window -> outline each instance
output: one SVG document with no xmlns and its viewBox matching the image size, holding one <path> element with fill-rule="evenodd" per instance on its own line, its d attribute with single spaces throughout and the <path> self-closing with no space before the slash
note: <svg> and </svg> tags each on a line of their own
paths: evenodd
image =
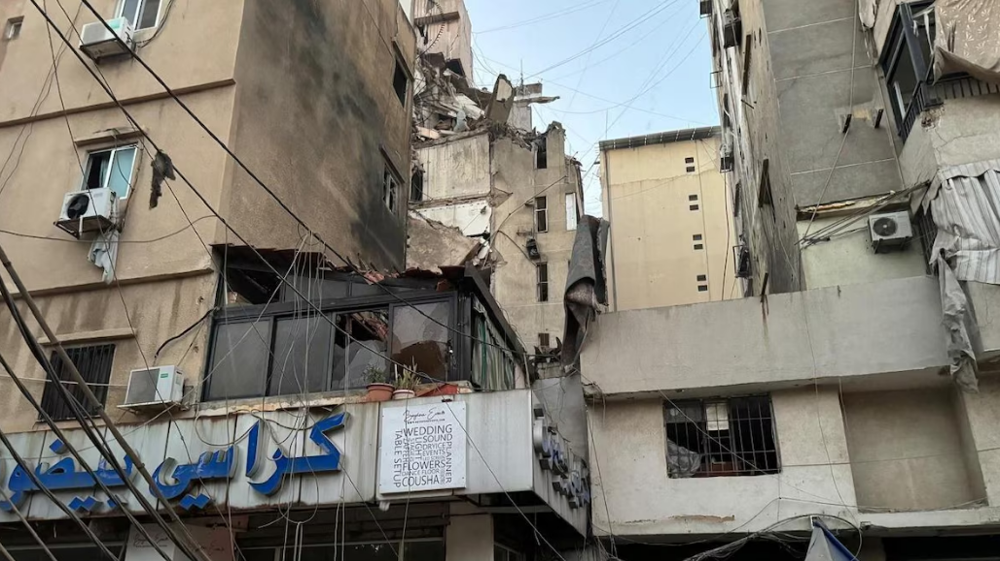
<svg viewBox="0 0 1000 561">
<path fill-rule="evenodd" d="M 158 23 L 161 0 L 120 0 L 116 16 L 126 18 L 133 26 L 137 30 L 155 27 Z"/>
<path fill-rule="evenodd" d="M 399 185 L 401 182 L 388 162 L 386 161 L 383 172 L 382 185 L 382 198 L 384 203 L 391 213 L 397 214 L 397 205 Z"/>
<path fill-rule="evenodd" d="M 23 23 L 23 16 L 8 19 L 4 29 L 3 40 L 8 41 L 13 40 L 19 37 Z"/>
<path fill-rule="evenodd" d="M 701 292 L 707 292 L 708 290 L 708 286 L 704 284 L 700 284 L 699 286 L 698 284 L 698 291 Z"/>
<path fill-rule="evenodd" d="M 547 221 L 547 199 L 545 196 L 535 197 L 535 223 L 536 231 L 541 232 L 547 232 L 548 228 Z"/>
<path fill-rule="evenodd" d="M 905 139 L 916 116 L 924 107 L 912 107 L 920 87 L 926 80 L 931 61 L 933 38 L 936 32 L 933 2 L 919 1 L 908 3 L 901 3 L 897 9 L 880 63 L 885 74 L 890 103 L 900 135 Z"/>
<path fill-rule="evenodd" d="M 698 201 L 698 195 L 696 194 L 690 194 L 688 198 L 689 201 Z"/>
<path fill-rule="evenodd" d="M 737 182 L 734 188 L 733 205 L 733 216 L 738 217 L 740 212 L 742 195 L 741 190 L 742 190 L 741 183 Z"/>
<path fill-rule="evenodd" d="M 692 165 L 686 167 L 686 173 L 695 173 L 696 171 L 696 167 Z"/>
<path fill-rule="evenodd" d="M 424 174 L 422 170 L 417 169 L 412 172 L 411 179 L 410 200 L 414 202 L 422 201 L 424 197 Z"/>
<path fill-rule="evenodd" d="M 693 245 L 694 250 L 703 250 L 704 248 L 703 244 L 702 243 L 698 243 Z"/>
<path fill-rule="evenodd" d="M 565 200 L 566 222 L 566 228 L 568 231 L 575 230 L 577 226 L 577 221 L 576 198 L 574 194 L 570 193 L 565 193 Z"/>
<path fill-rule="evenodd" d="M 99 401 L 103 404 L 106 398 L 116 345 L 108 344 L 72 348 L 66 349 L 66 353 Z M 52 367 L 70 394 L 86 413 L 92 416 L 96 414 L 95 408 L 87 401 L 82 390 L 71 379 L 68 368 L 57 353 L 53 352 L 50 358 Z M 73 411 L 60 394 L 59 390 L 51 383 L 46 383 L 43 393 L 41 407 L 47 413 L 56 421 L 74 418 Z"/>
<path fill-rule="evenodd" d="M 760 184 L 758 196 L 758 207 L 762 209 L 765 205 L 770 208 L 770 212 L 772 216 L 772 220 L 776 220 L 776 214 L 773 202 L 773 195 L 769 177 L 769 159 L 763 159 L 760 180 Z"/>
<path fill-rule="evenodd" d="M 539 263 L 536 268 L 537 282 L 537 300 L 540 302 L 547 302 L 549 297 L 548 286 L 549 279 L 548 278 L 548 268 L 547 263 Z"/>
<path fill-rule="evenodd" d="M 134 144 L 100 151 L 92 152 L 88 155 L 86 169 L 82 187 L 84 189 L 108 188 L 115 192 L 122 200 L 128 197 L 131 186 L 137 148 Z"/>
<path fill-rule="evenodd" d="M 539 347 L 544 348 L 548 348 L 550 345 L 550 335 L 547 333 L 539 333 L 538 335 Z"/>
<path fill-rule="evenodd" d="M 495 543 L 493 558 L 494 561 L 524 561 L 525 556 L 511 549 Z"/>
<path fill-rule="evenodd" d="M 544 137 L 539 137 L 534 142 L 536 148 L 535 153 L 535 165 L 536 169 L 547 169 L 547 139 Z"/>
<path fill-rule="evenodd" d="M 767 395 L 726 399 L 668 402 L 665 406 L 668 475 L 672 478 L 763 475 L 781 472 L 770 399 Z"/>
<path fill-rule="evenodd" d="M 408 93 L 409 79 L 404 63 L 397 55 L 395 59 L 393 82 L 393 88 L 397 97 L 402 105 L 405 107 Z"/>
<path fill-rule="evenodd" d="M 700 241 L 703 239 L 703 235 L 701 234 L 696 234 L 692 236 L 693 241 Z"/>
<path fill-rule="evenodd" d="M 689 210 L 694 211 L 700 210 L 699 209 L 699 205 L 695 204 L 689 206 Z"/>
<path fill-rule="evenodd" d="M 393 316 L 391 358 L 397 363 L 409 366 L 414 366 L 417 371 L 439 380 L 448 378 L 450 347 L 449 328 L 451 302 L 436 302 L 424 304 L 396 307 Z"/>
<path fill-rule="evenodd" d="M 707 275 L 701 274 L 702 275 L 697 275 L 697 281 L 702 282 L 708 281 L 707 280 Z"/>
<path fill-rule="evenodd" d="M 694 158 L 692 157 L 686 157 L 685 160 L 685 164 L 694 164 L 695 162 Z"/>
</svg>

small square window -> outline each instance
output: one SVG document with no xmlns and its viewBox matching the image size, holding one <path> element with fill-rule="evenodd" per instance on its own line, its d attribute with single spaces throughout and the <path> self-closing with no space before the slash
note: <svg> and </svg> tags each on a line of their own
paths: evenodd
<svg viewBox="0 0 1000 561">
<path fill-rule="evenodd" d="M 697 201 L 698 199 L 698 195 L 696 194 L 691 194 L 688 199 L 690 200 L 688 201 Z"/>
<path fill-rule="evenodd" d="M 693 241 L 701 241 L 703 238 L 704 237 L 700 234 L 696 234 L 692 236 Z"/>
<path fill-rule="evenodd" d="M 539 333 L 538 335 L 539 347 L 546 348 L 550 347 L 550 335 L 547 333 Z"/>
<path fill-rule="evenodd" d="M 694 158 L 692 157 L 686 157 L 685 159 L 685 163 L 688 164 L 694 164 Z"/>
<path fill-rule="evenodd" d="M 697 281 L 702 282 L 706 282 L 707 280 L 707 275 L 701 274 L 702 275 L 697 275 Z"/>
<path fill-rule="evenodd" d="M 694 166 L 687 166 L 686 168 L 686 172 L 689 173 L 695 173 L 696 171 L 696 167 Z"/>
<path fill-rule="evenodd" d="M 19 37 L 23 23 L 23 16 L 18 16 L 7 20 L 4 30 L 3 39 L 7 41 L 13 40 Z"/>
<path fill-rule="evenodd" d="M 694 211 L 700 210 L 699 209 L 699 205 L 695 204 L 689 206 L 689 210 Z"/>
<path fill-rule="evenodd" d="M 693 245 L 694 250 L 703 250 L 704 247 L 703 244 L 699 243 Z"/>
<path fill-rule="evenodd" d="M 708 287 L 709 286 L 701 284 L 703 285 L 698 285 L 698 291 L 701 292 L 706 292 L 708 291 Z"/>
</svg>

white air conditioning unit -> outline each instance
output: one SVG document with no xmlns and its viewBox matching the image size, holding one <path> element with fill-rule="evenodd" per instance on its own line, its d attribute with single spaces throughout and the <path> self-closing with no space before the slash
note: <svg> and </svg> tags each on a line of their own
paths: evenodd
<svg viewBox="0 0 1000 561">
<path fill-rule="evenodd" d="M 94 22 L 83 25 L 80 35 L 80 50 L 89 57 L 95 61 L 108 57 L 126 54 L 132 50 L 134 45 L 133 35 L 134 31 L 131 23 L 124 16 L 101 22 Z M 114 32 L 108 31 L 109 26 Z"/>
<path fill-rule="evenodd" d="M 150 407 L 163 407 L 182 403 L 184 375 L 176 366 L 161 366 L 147 369 L 132 370 L 129 376 L 123 409 L 140 409 Z"/>
<path fill-rule="evenodd" d="M 100 188 L 70 192 L 65 195 L 59 218 L 54 225 L 76 237 L 83 233 L 108 231 L 114 227 L 118 214 L 118 195 L 109 188 Z"/>
<path fill-rule="evenodd" d="M 903 249 L 913 237 L 912 227 L 908 211 L 895 212 L 874 214 L 869 217 L 869 228 L 873 247 L 876 253 L 883 253 L 897 249 Z"/>
</svg>

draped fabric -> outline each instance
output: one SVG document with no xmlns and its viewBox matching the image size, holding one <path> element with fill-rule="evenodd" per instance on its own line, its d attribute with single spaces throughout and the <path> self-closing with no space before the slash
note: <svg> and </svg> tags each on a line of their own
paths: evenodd
<svg viewBox="0 0 1000 561">
<path fill-rule="evenodd" d="M 934 74 L 936 80 L 947 74 L 964 72 L 986 82 L 1000 83 L 1000 18 L 1000 3 L 996 0 L 935 0 L 936 35 L 934 49 Z"/>
</svg>

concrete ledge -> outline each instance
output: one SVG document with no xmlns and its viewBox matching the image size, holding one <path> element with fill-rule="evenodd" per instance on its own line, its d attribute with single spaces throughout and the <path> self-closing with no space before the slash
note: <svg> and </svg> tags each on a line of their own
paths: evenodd
<svg viewBox="0 0 1000 561">
<path fill-rule="evenodd" d="M 757 298 L 612 313 L 600 316 L 583 350 L 581 370 L 587 381 L 593 382 L 604 396 L 648 394 L 753 385 L 786 385 L 796 381 L 831 380 L 871 376 L 884 373 L 920 373 L 926 378 L 948 364 L 941 322 L 941 308 L 937 279 L 925 276 L 767 296 L 766 305 Z"/>
<path fill-rule="evenodd" d="M 134 338 L 138 335 L 129 328 L 116 328 L 63 334 L 55 334 L 61 343 L 97 342 L 117 340 Z M 39 336 L 38 339 L 41 345 L 46 346 L 51 346 L 55 344 L 44 336 Z"/>
</svg>

